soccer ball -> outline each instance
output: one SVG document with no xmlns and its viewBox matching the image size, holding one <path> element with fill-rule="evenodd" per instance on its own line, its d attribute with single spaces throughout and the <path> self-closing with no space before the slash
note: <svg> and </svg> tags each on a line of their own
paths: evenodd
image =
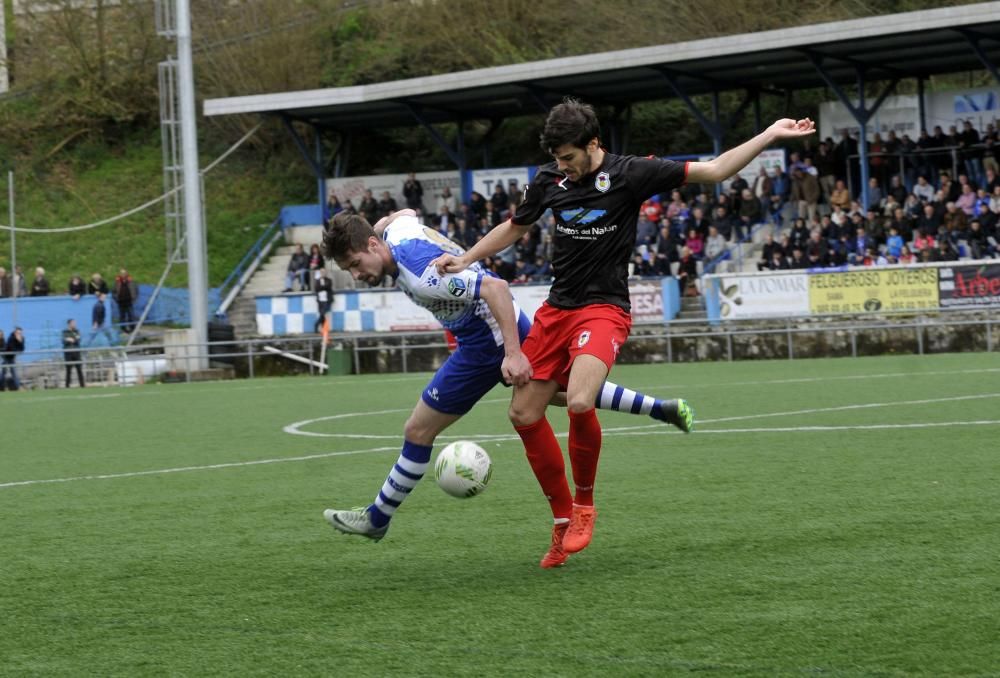
<svg viewBox="0 0 1000 678">
<path fill-rule="evenodd" d="M 477 495 L 485 490 L 490 480 L 492 472 L 492 462 L 486 451 L 476 443 L 469 441 L 456 441 L 444 447 L 438 455 L 434 468 L 435 478 L 440 488 L 448 494 L 461 499 Z"/>
</svg>

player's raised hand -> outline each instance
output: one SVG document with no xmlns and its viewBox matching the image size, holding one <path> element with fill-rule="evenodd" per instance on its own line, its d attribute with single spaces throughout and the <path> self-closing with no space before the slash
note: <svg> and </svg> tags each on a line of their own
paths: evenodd
<svg viewBox="0 0 1000 678">
<path fill-rule="evenodd" d="M 468 267 L 469 263 L 465 261 L 464 257 L 446 253 L 444 253 L 432 261 L 431 265 L 435 266 L 438 273 L 442 275 L 446 273 L 456 273 L 464 270 Z"/>
<path fill-rule="evenodd" d="M 815 133 L 815 124 L 811 119 L 807 118 L 796 120 L 785 118 L 777 121 L 768 128 L 774 139 L 786 139 L 802 137 Z"/>
<path fill-rule="evenodd" d="M 519 351 L 506 354 L 502 362 L 501 369 L 502 375 L 505 381 L 510 384 L 516 386 L 524 386 L 529 382 L 533 373 L 533 369 L 527 357 L 522 352 Z"/>
</svg>

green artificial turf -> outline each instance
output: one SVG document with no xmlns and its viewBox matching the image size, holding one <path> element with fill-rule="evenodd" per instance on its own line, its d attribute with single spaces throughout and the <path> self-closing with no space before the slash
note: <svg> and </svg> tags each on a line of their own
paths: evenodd
<svg viewBox="0 0 1000 678">
<path fill-rule="evenodd" d="M 403 424 L 428 375 L 292 378 L 0 395 L 0 674 L 10 675 L 635 676 L 702 674 L 726 676 L 1000 676 L 1000 442 L 1000 354 L 617 367 L 613 380 L 655 395 L 687 397 L 697 409 L 699 429 L 688 437 L 646 417 L 601 412 L 605 436 L 596 496 L 600 514 L 592 545 L 556 571 L 537 567 L 548 542 L 550 515 L 505 415 L 510 391 L 497 389 L 440 440 L 478 439 L 494 459 L 493 483 L 483 495 L 467 500 L 451 499 L 426 478 L 400 510 L 380 544 L 335 534 L 320 516 L 325 507 L 345 508 L 371 501 L 396 457 Z M 549 410 L 554 429 L 566 432 L 565 412 Z"/>
</svg>

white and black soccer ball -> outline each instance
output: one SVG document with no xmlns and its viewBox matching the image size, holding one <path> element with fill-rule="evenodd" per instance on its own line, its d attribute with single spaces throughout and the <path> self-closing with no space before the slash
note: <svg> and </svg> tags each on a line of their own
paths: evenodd
<svg viewBox="0 0 1000 678">
<path fill-rule="evenodd" d="M 492 462 L 486 451 L 476 443 L 469 441 L 457 441 L 448 445 L 440 451 L 434 466 L 435 478 L 439 487 L 448 494 L 460 498 L 473 497 L 483 492 L 488 485 L 492 474 Z"/>
</svg>

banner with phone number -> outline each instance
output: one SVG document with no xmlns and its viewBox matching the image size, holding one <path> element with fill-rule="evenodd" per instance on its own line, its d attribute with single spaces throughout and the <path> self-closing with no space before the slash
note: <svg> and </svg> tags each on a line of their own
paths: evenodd
<svg viewBox="0 0 1000 678">
<path fill-rule="evenodd" d="M 939 303 L 938 268 L 906 268 L 902 269 L 871 269 L 855 271 L 827 273 L 816 273 L 809 275 L 809 297 L 810 313 L 816 315 L 843 313 L 854 313 L 938 309 Z"/>
</svg>

